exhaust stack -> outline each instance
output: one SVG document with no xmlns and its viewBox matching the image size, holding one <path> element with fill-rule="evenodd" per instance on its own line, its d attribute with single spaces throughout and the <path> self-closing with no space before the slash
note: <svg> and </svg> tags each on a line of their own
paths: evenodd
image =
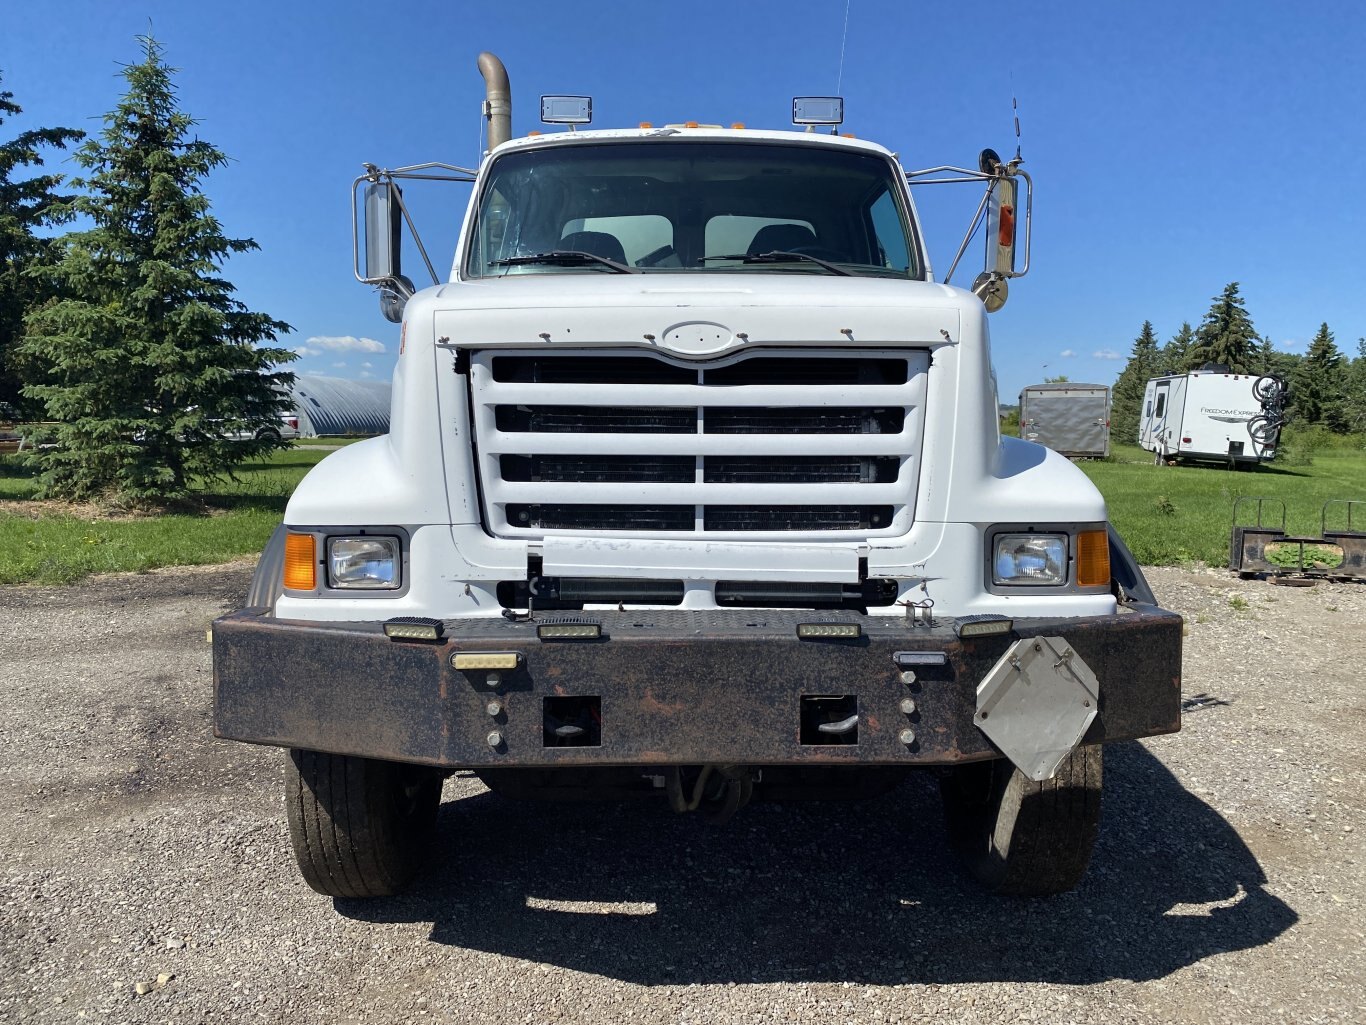
<svg viewBox="0 0 1366 1025">
<path fill-rule="evenodd" d="M 501 60 L 491 52 L 480 52 L 477 61 L 478 68 L 486 83 L 486 97 L 484 105 L 484 116 L 488 122 L 487 133 L 487 147 L 490 151 L 511 138 L 511 102 L 509 76 Z"/>
</svg>

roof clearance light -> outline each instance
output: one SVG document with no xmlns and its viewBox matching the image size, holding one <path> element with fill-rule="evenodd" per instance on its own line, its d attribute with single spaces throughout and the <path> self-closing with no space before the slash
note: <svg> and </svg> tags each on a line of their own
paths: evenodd
<svg viewBox="0 0 1366 1025">
<path fill-rule="evenodd" d="M 843 97 L 828 97 L 794 97 L 792 120 L 794 124 L 805 125 L 838 125 L 843 123 Z"/>
<path fill-rule="evenodd" d="M 730 126 L 734 130 L 741 130 L 745 129 L 745 124 L 742 122 L 735 122 Z"/>
<path fill-rule="evenodd" d="M 592 98 L 585 96 L 568 96 L 542 95 L 541 100 L 541 121 L 548 124 L 589 124 L 592 120 Z"/>
</svg>

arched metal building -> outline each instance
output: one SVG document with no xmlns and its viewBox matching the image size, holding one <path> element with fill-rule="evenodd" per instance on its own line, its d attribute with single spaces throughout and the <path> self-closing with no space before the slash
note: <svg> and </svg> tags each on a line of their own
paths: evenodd
<svg viewBox="0 0 1366 1025">
<path fill-rule="evenodd" d="M 360 381 L 313 375 L 298 375 L 291 392 L 300 418 L 299 431 L 304 437 L 351 435 L 375 435 L 388 433 L 390 423 L 390 383 L 386 381 Z"/>
</svg>

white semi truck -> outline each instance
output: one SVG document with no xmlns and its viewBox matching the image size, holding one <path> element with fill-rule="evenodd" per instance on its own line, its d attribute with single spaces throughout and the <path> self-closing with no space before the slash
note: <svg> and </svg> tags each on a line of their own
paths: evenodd
<svg viewBox="0 0 1366 1025">
<path fill-rule="evenodd" d="M 214 624 L 215 733 L 288 749 L 286 809 L 299 867 L 312 888 L 337 897 L 390 895 L 409 883 L 430 840 L 445 775 L 471 769 L 494 791 L 520 797 L 654 794 L 677 809 L 727 819 L 753 798 L 875 793 L 918 769 L 939 772 L 950 831 L 974 876 L 1003 893 L 1053 893 L 1073 887 L 1086 869 L 1099 818 L 1103 744 L 1179 729 L 1181 618 L 1159 608 L 1088 479 L 1061 455 L 1000 434 L 986 319 L 1028 264 L 1028 176 L 985 150 L 976 171 L 945 167 L 908 174 L 883 146 L 812 129 L 839 123 L 841 103 L 828 97 L 794 102 L 799 132 L 696 125 L 565 131 L 510 140 L 510 89 L 500 61 L 482 54 L 489 147 L 479 167 L 368 168 L 360 179 L 366 280 L 381 287 L 385 314 L 402 319 L 390 434 L 331 453 L 299 485 L 258 567 L 246 607 Z M 398 267 L 404 181 L 443 175 L 474 182 L 450 275 L 418 291 Z M 986 192 L 958 255 L 985 219 L 987 262 L 972 291 L 935 281 L 908 183 L 975 180 Z M 543 98 L 543 120 L 582 126 L 592 105 L 586 98 Z M 1017 205 L 1023 188 L 1022 265 L 1016 270 Z"/>
</svg>

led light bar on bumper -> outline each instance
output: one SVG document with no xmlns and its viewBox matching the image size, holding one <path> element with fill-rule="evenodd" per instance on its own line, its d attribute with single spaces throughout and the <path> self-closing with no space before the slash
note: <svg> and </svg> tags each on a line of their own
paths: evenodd
<svg viewBox="0 0 1366 1025">
<path fill-rule="evenodd" d="M 357 537 L 328 537 L 326 544 L 329 587 L 336 589 L 397 589 L 401 584 L 401 547 L 398 537 L 361 536 Z"/>
</svg>

